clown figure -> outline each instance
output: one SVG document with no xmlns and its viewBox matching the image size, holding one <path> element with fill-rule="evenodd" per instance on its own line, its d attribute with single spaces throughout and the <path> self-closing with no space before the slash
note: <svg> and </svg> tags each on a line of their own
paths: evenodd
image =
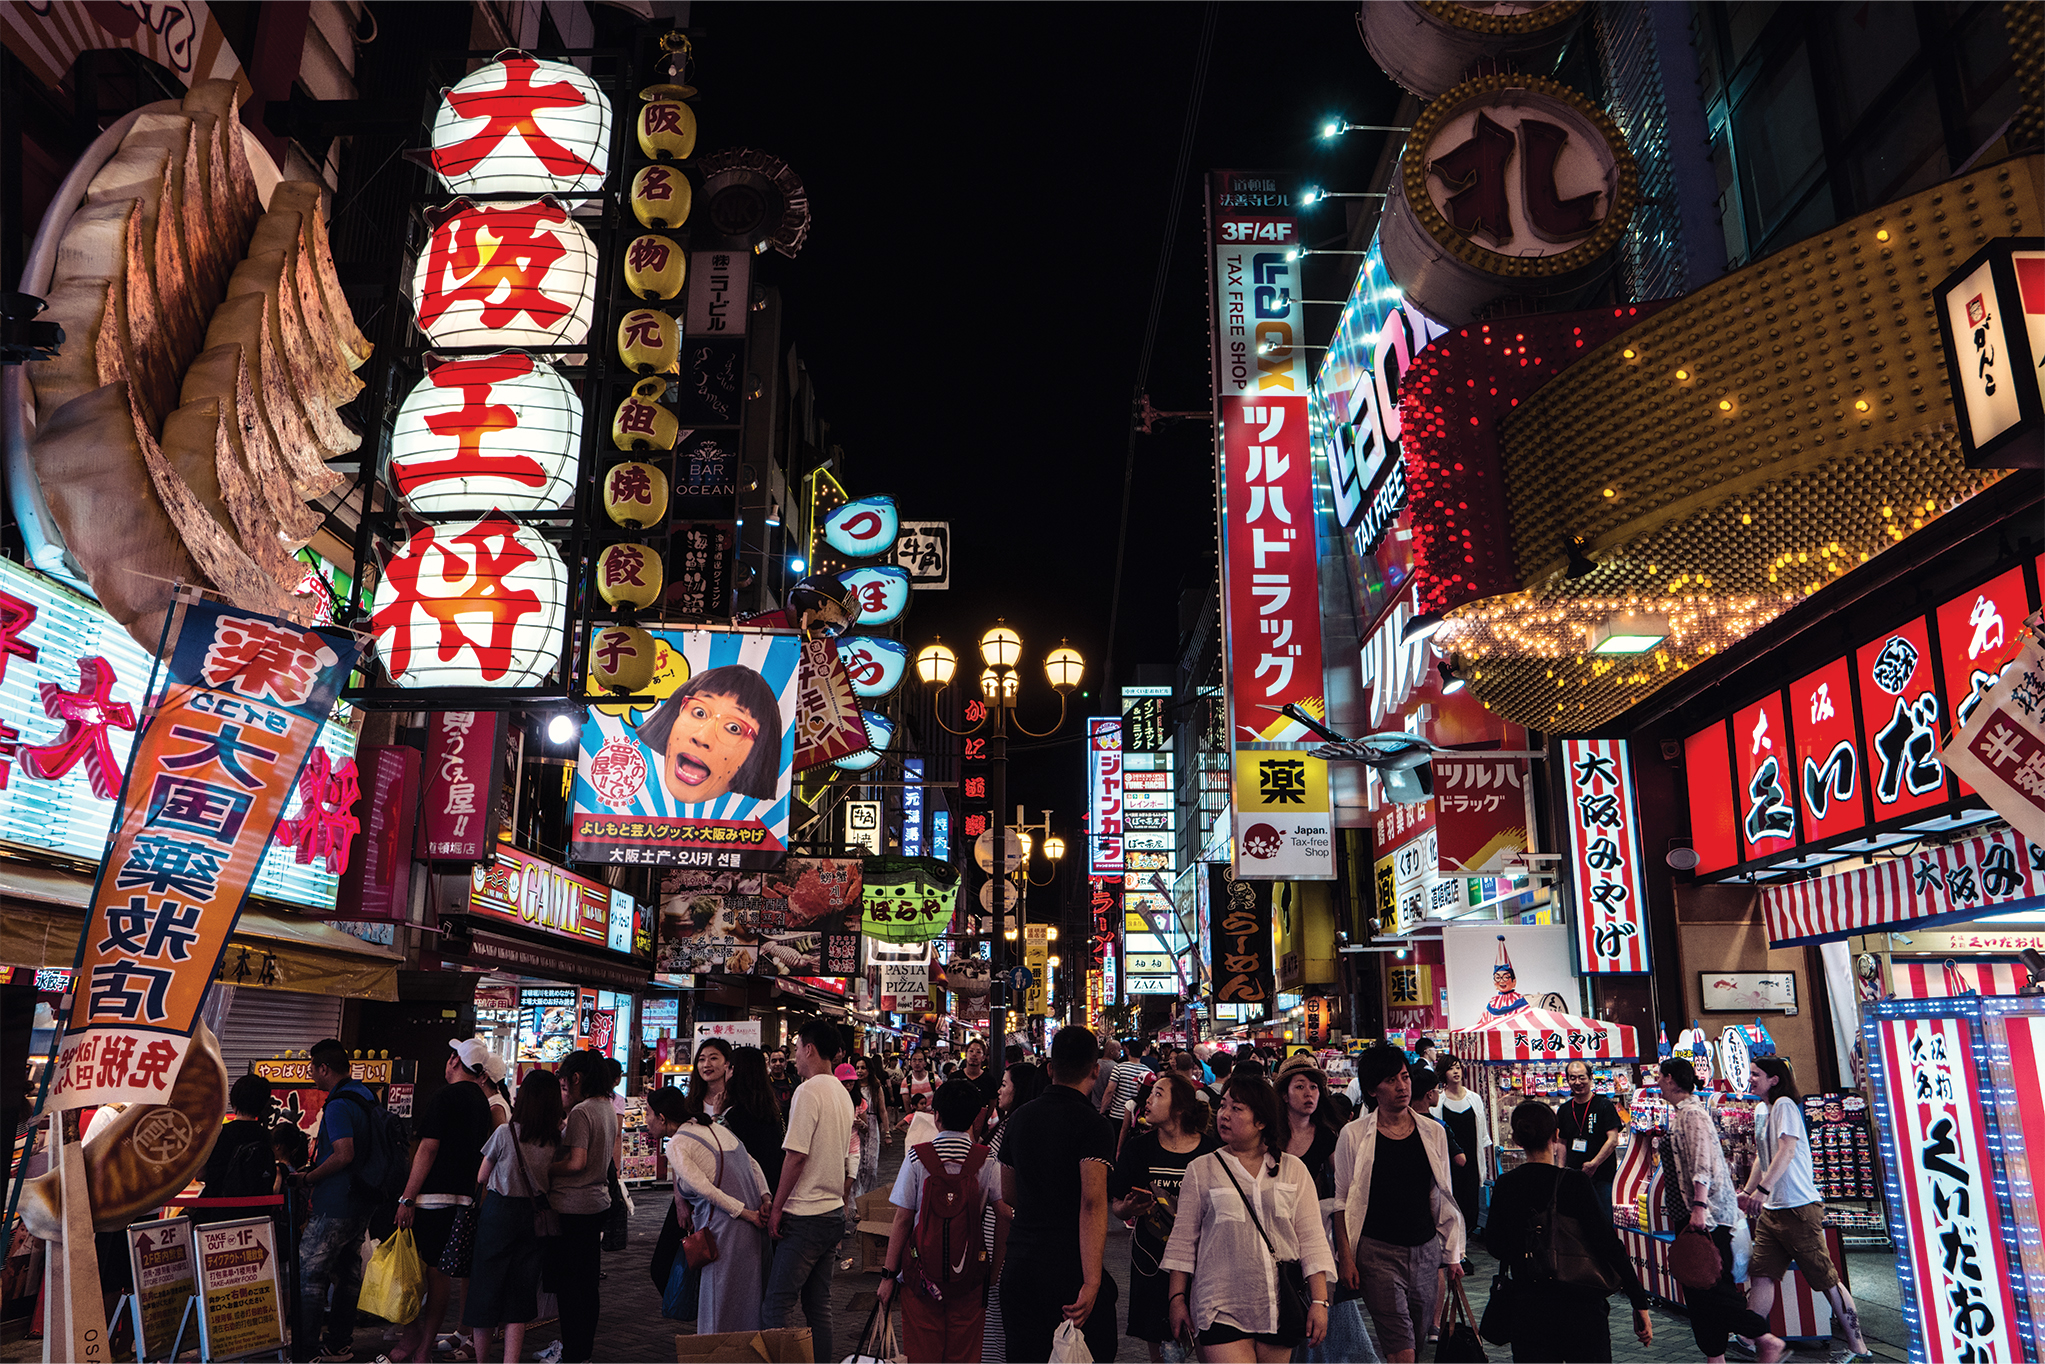
<svg viewBox="0 0 2045 1364">
<path fill-rule="evenodd" d="M 1532 1004 L 1517 988 L 1515 971 L 1510 961 L 1504 936 L 1499 934 L 1497 958 L 1493 971 L 1494 993 L 1485 1005 L 1487 1021 L 1508 1016 L 1530 1008 Z"/>
</svg>

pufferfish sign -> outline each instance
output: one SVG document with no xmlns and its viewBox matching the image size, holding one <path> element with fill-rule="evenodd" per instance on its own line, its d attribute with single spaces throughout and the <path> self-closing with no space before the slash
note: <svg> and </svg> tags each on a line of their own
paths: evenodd
<svg viewBox="0 0 2045 1364">
<path fill-rule="evenodd" d="M 658 671 L 646 694 L 661 698 L 655 707 L 595 704 L 583 729 L 572 791 L 571 861 L 728 869 L 770 868 L 783 860 L 788 830 L 800 641 L 796 636 L 734 631 L 652 631 L 659 651 Z"/>
</svg>

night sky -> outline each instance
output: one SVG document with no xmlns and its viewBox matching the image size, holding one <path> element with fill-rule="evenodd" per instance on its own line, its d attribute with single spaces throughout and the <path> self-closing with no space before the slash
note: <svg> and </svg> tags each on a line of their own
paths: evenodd
<svg viewBox="0 0 2045 1364">
<path fill-rule="evenodd" d="M 951 591 L 918 593 L 904 635 L 913 650 L 937 633 L 978 673 L 972 642 L 1000 614 L 1025 640 L 1023 722 L 1040 729 L 1056 711 L 1040 660 L 1065 635 L 1087 658 L 1091 710 L 1102 686 L 1130 408 L 1206 9 L 1162 4 L 900 6 L 698 3 L 692 9 L 703 148 L 749 145 L 781 155 L 806 182 L 815 225 L 798 259 L 766 256 L 761 276 L 784 294 L 784 335 L 810 369 L 853 496 L 893 493 L 905 519 L 949 519 L 955 543 Z M 1380 134 L 1317 137 L 1328 116 L 1391 123 L 1399 92 L 1371 61 L 1356 30 L 1354 5 L 1221 5 L 1147 388 L 1157 410 L 1210 409 L 1201 173 L 1214 168 L 1293 170 L 1300 184 L 1357 189 L 1380 153 Z M 1210 425 L 1180 421 L 1138 439 L 1116 659 L 1119 680 L 1177 655 L 1179 593 L 1205 587 L 1215 573 Z M 1010 794 L 1072 833 L 1082 804 L 1080 749 L 1073 743 L 1014 755 Z M 1335 297 L 1347 262 L 1335 257 L 1308 279 L 1308 297 Z M 1310 217 L 1309 242 L 1341 231 L 1340 200 Z M 1309 308 L 1314 340 L 1325 341 L 1338 309 Z"/>
</svg>

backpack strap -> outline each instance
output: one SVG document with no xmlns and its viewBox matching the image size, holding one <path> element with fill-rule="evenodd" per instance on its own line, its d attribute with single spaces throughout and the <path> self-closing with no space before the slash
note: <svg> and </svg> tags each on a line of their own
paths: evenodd
<svg viewBox="0 0 2045 1364">
<path fill-rule="evenodd" d="M 969 1184 L 977 1184 L 979 1173 L 988 1156 L 988 1149 L 976 1141 L 963 1161 L 961 1175 Z"/>
<path fill-rule="evenodd" d="M 930 1176 L 945 1177 L 948 1173 L 944 1168 L 943 1162 L 936 1152 L 934 1142 L 924 1142 L 912 1148 L 912 1153 Z"/>
</svg>

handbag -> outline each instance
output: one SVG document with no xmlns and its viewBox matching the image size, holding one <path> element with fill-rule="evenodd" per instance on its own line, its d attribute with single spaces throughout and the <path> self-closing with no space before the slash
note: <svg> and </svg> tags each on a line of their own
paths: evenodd
<svg viewBox="0 0 2045 1364">
<path fill-rule="evenodd" d="M 520 1171 L 526 1185 L 529 1197 L 534 1204 L 533 1221 L 533 1235 L 544 1253 L 550 1249 L 549 1242 L 559 1237 L 561 1233 L 559 1214 L 552 1209 L 547 1194 L 538 1190 L 527 1166 L 523 1143 L 514 1124 L 512 1134 L 514 1150 L 517 1155 Z"/>
<path fill-rule="evenodd" d="M 1254 1202 L 1245 1195 L 1228 1164 L 1228 1154 L 1225 1150 L 1213 1153 L 1242 1201 L 1253 1225 L 1264 1242 L 1277 1267 L 1277 1320 L 1274 1334 L 1280 1339 L 1304 1340 L 1309 1306 L 1308 1294 L 1300 1261 L 1279 1259 L 1273 1243 L 1262 1227 Z"/>
<path fill-rule="evenodd" d="M 1537 1278 L 1565 1287 L 1607 1297 L 1619 1286 L 1619 1279 L 1608 1264 L 1590 1251 L 1579 1218 L 1558 1212 L 1558 1194 L 1565 1177 L 1574 1172 L 1558 1169 L 1551 1186 L 1551 1198 L 1544 1218 L 1530 1227 L 1528 1260 Z"/>
<path fill-rule="evenodd" d="M 708 1226 L 700 1226 L 689 1232 L 681 1240 L 681 1250 L 689 1269 L 696 1270 L 719 1259 L 719 1249 L 713 1233 Z M 721 1143 L 716 1143 L 717 1163 L 714 1184 L 721 1187 L 724 1153 Z"/>
<path fill-rule="evenodd" d="M 1513 1326 L 1522 1309 L 1520 1286 L 1505 1273 L 1494 1274 L 1491 1292 L 1477 1331 L 1481 1339 L 1495 1345 L 1505 1346 L 1512 1344 Z"/>
<path fill-rule="evenodd" d="M 891 1311 L 877 1299 L 874 1309 L 860 1338 L 860 1343 L 853 1353 L 842 1360 L 839 1364 L 900 1364 L 906 1357 L 897 1341 Z"/>
<path fill-rule="evenodd" d="M 470 1275 L 473 1263 L 480 1202 L 480 1196 L 457 1208 L 436 1267 L 448 1277 L 466 1279 Z"/>
<path fill-rule="evenodd" d="M 1686 1226 L 1677 1233 L 1669 1252 L 1669 1270 L 1684 1288 L 1695 1290 L 1709 1289 L 1718 1282 L 1725 1269 L 1724 1258 L 1714 1238 L 1708 1233 Z"/>
<path fill-rule="evenodd" d="M 601 1237 L 601 1250 L 608 1253 L 626 1249 L 630 1217 L 630 1204 L 618 1176 L 616 1164 L 613 1160 L 607 1170 L 607 1186 L 610 1200 Z"/>
<path fill-rule="evenodd" d="M 1488 1364 L 1488 1359 L 1473 1323 L 1473 1317 L 1462 1282 L 1459 1278 L 1454 1284 L 1446 1304 L 1435 1357 L 1437 1364 Z"/>
</svg>

